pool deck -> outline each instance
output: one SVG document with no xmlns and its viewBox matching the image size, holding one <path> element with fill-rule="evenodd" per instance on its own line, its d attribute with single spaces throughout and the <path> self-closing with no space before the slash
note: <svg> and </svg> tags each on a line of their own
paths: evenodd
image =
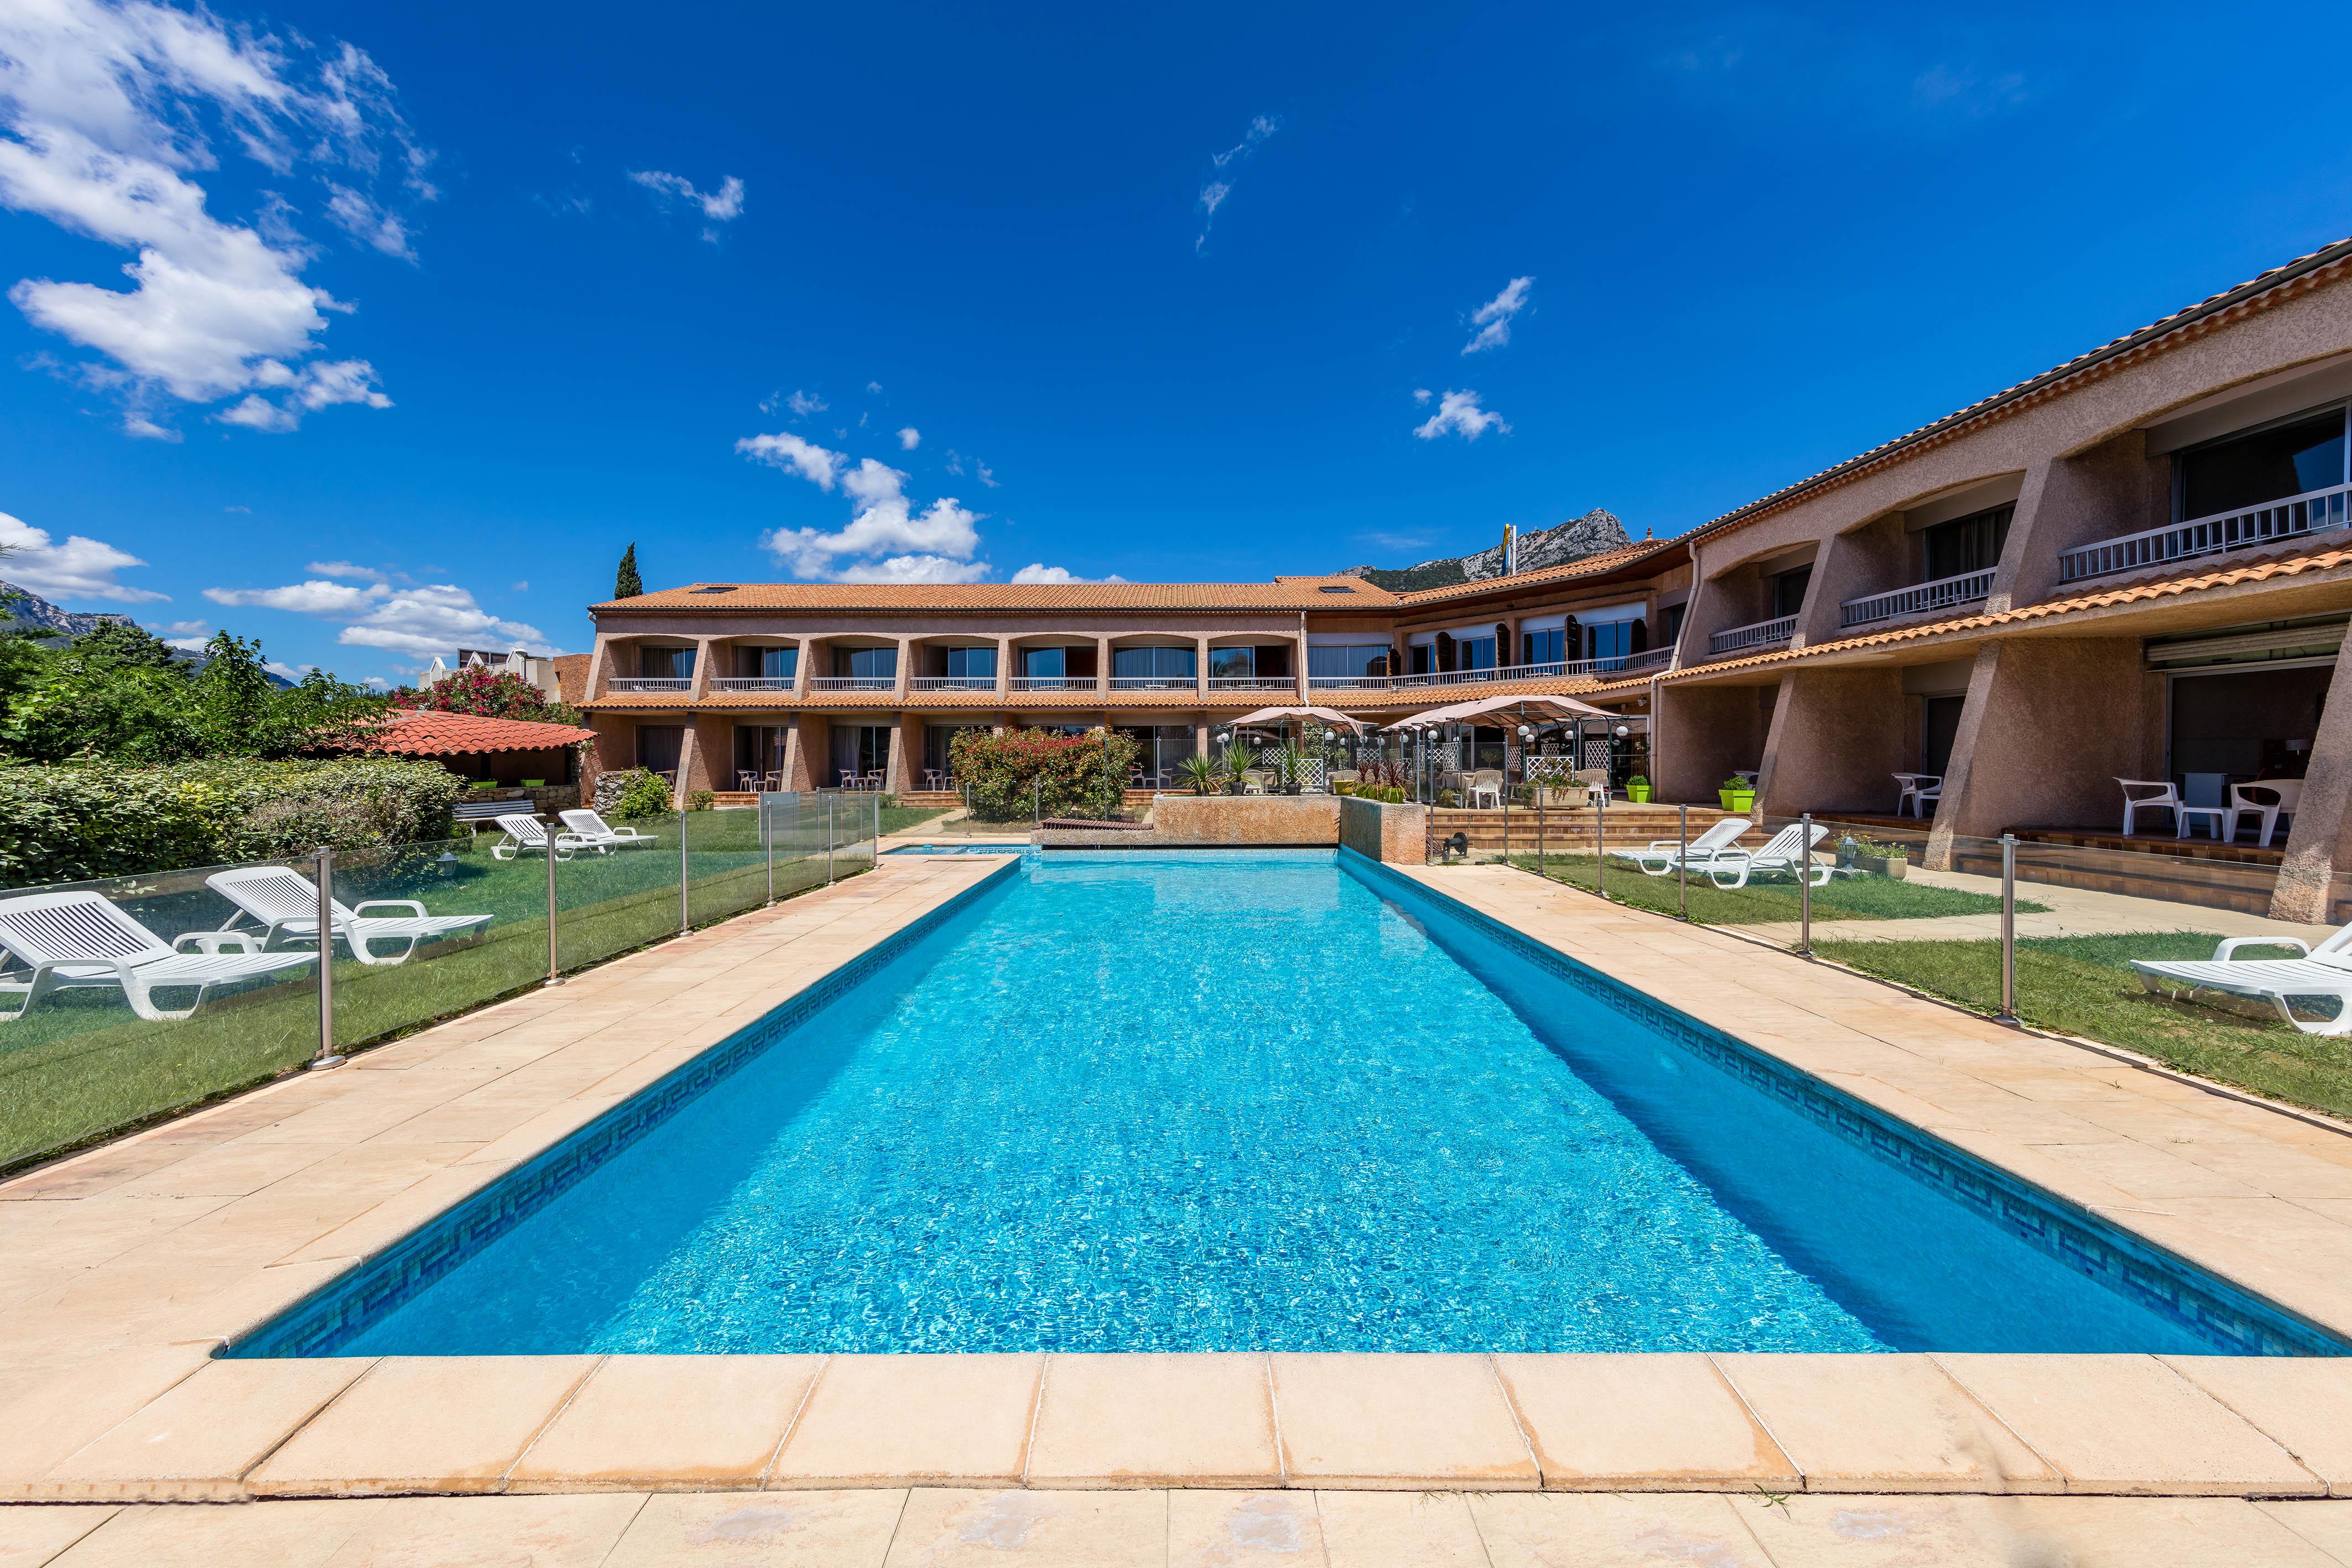
<svg viewBox="0 0 2352 1568">
<path fill-rule="evenodd" d="M 774 1561 L 885 1561 L 817 1552 L 833 1520 L 877 1538 L 888 1562 L 950 1563 L 1079 1530 L 1100 1532 L 1098 1562 L 1278 1560 L 1295 1537 L 1297 1560 L 1478 1563 L 1603 1561 L 1543 1546 L 1544 1531 L 1743 1529 L 1711 1562 L 1805 1562 L 1804 1531 L 1833 1544 L 1874 1509 L 1965 1543 L 2030 1527 L 2066 1541 L 2116 1506 L 2063 1493 L 2241 1500 L 2144 1501 L 2131 1530 L 2270 1531 L 2277 1554 L 2212 1561 L 2329 1562 L 2308 1540 L 2352 1541 L 2344 1514 L 2242 1500 L 2352 1496 L 2352 1362 L 2127 1355 L 1266 1355 L 554 1356 L 220 1361 L 214 1351 L 922 916 L 1015 863 L 1009 856 L 923 856 L 667 944 L 387 1047 L 0 1184 L 0 1500 L 103 1503 L 485 1494 L 549 1537 L 534 1562 L 697 1561 L 679 1545 L 791 1534 Z M 2352 1331 L 2352 1138 L 2337 1126 L 1998 1026 L 1730 936 L 1610 904 L 1500 866 L 1408 871 L 1411 876 L 2326 1324 Z M 13 1540 L 49 1530 L 69 1563 L 141 1560 L 159 1533 L 278 1529 L 323 1544 L 311 1558 L 222 1548 L 213 1560 L 322 1561 L 374 1530 L 445 1529 L 462 1505 L 442 1499 L 196 1511 L 0 1511 L 0 1566 L 48 1560 Z M 1268 1544 L 1215 1557 L 1216 1509 L 1243 1507 L 1255 1492 Z M 1453 1544 L 1400 1555 L 1409 1521 L 1443 1519 Z M 641 1529 L 659 1537 L 642 1555 L 598 1553 Z M 572 1556 L 562 1520 L 607 1535 Z M 662 1494 L 757 1490 L 778 1496 L 679 1500 Z M 1435 1497 L 1493 1492 L 1589 1494 L 1577 1498 Z M 1216 1501 L 1157 1489 L 1224 1489 Z"/>
</svg>

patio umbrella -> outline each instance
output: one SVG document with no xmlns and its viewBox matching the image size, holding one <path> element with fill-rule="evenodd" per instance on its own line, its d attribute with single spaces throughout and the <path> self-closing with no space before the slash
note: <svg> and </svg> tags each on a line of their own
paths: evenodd
<svg viewBox="0 0 2352 1568">
<path fill-rule="evenodd" d="M 1492 696 L 1448 705 L 1390 724 L 1391 729 L 1417 727 L 1432 724 L 1471 723 L 1480 718 L 1513 716 L 1521 721 L 1570 722 L 1585 718 L 1618 719 L 1620 716 L 1559 695 L 1528 695 Z"/>
<path fill-rule="evenodd" d="M 1313 719 L 1331 727 L 1344 727 L 1360 734 L 1363 728 L 1362 722 L 1332 709 L 1317 706 L 1276 706 L 1260 709 L 1228 722 L 1231 727 L 1239 728 L 1272 724 L 1281 721 Z"/>
</svg>

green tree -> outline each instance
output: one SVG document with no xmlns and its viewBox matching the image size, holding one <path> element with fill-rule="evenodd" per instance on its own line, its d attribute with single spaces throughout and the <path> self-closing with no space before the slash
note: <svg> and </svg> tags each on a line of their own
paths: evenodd
<svg viewBox="0 0 2352 1568">
<path fill-rule="evenodd" d="M 644 591 L 638 569 L 634 541 L 631 541 L 618 566 L 614 596 L 616 600 L 640 596 Z"/>
<path fill-rule="evenodd" d="M 140 667 L 179 670 L 184 674 L 184 664 L 176 650 L 144 629 L 128 622 L 108 622 L 73 640 L 66 656 L 82 662 L 89 668 Z"/>
</svg>

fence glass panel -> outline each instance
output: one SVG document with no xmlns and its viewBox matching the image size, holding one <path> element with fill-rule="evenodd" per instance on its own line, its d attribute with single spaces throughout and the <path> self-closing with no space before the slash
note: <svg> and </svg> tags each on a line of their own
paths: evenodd
<svg viewBox="0 0 2352 1568">
<path fill-rule="evenodd" d="M 689 847 L 688 864 L 690 924 L 699 926 L 761 906 L 766 901 L 765 850 L 761 834 L 761 814 L 756 808 L 689 811 L 678 819 Z"/>
<path fill-rule="evenodd" d="M 535 984 L 547 974 L 545 862 L 541 852 L 500 859 L 491 851 L 503 836 L 488 832 L 473 837 L 331 855 L 334 900 L 350 913 L 337 917 L 333 977 L 334 1038 L 338 1049 L 350 1050 L 469 1009 Z M 281 863 L 285 873 L 308 879 L 312 864 L 299 860 Z M 315 948 L 311 935 L 284 937 Z M 291 893 L 291 883 L 278 879 L 267 887 Z M 297 930 L 315 933 L 315 919 Z"/>
<path fill-rule="evenodd" d="M 556 871 L 557 947 L 561 969 L 570 972 L 678 934 L 682 925 L 679 902 L 680 847 L 677 815 L 612 824 L 621 841 L 590 845 L 559 845 Z M 542 879 L 547 875 L 542 851 L 525 857 Z"/>
</svg>

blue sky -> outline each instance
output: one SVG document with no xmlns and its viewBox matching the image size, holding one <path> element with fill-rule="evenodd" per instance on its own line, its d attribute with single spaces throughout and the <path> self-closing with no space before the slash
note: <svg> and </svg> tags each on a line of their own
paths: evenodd
<svg viewBox="0 0 2352 1568">
<path fill-rule="evenodd" d="M 229 3 L 209 12 L 79 0 L 0 1 L 0 537 L 31 547 L 0 571 L 75 608 L 124 610 L 178 638 L 227 627 L 289 664 L 395 681 L 456 643 L 584 649 L 621 549 L 635 539 L 647 584 L 806 577 L 1236 579 L 1425 559 L 1602 507 L 1664 537 L 2352 230 L 2352 149 L 2326 84 L 2352 22 L 2323 8 L 1916 11 L 1508 7 L 733 7 Z"/>
</svg>

